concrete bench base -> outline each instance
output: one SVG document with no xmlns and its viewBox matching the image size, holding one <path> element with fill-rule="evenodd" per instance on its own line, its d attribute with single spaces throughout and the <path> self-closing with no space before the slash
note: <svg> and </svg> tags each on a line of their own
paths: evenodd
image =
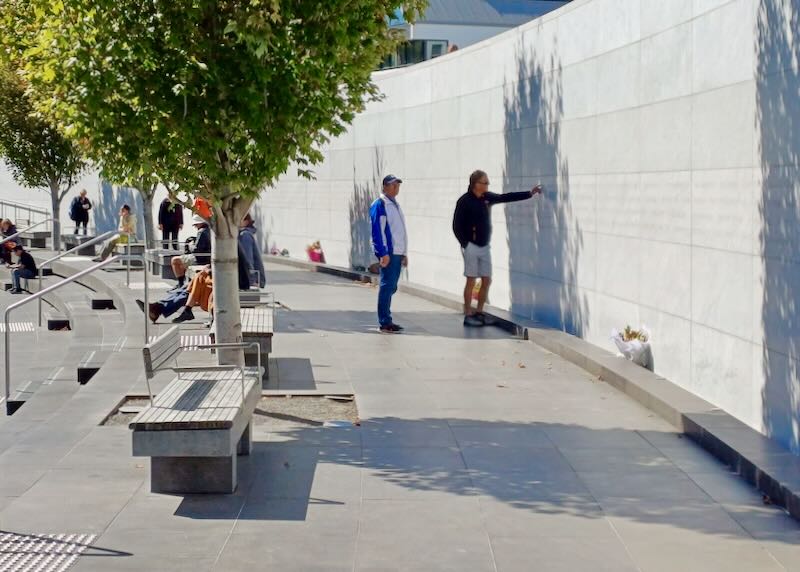
<svg viewBox="0 0 800 572">
<path fill-rule="evenodd" d="M 151 456 L 151 492 L 180 494 L 191 493 L 214 493 L 229 494 L 235 492 L 237 485 L 237 455 L 249 455 L 252 449 L 252 420 L 244 428 L 235 447 L 235 452 L 223 455 L 219 449 L 230 451 L 230 447 L 226 445 L 241 427 L 236 427 L 232 430 L 164 431 L 134 433 L 134 455 L 142 455 L 144 449 L 161 449 L 165 452 L 182 449 L 186 452 L 199 452 L 204 449 L 211 456 Z"/>
<path fill-rule="evenodd" d="M 148 268 L 151 273 L 164 279 L 176 279 L 170 263 L 173 257 L 183 255 L 183 251 L 164 249 L 153 251 L 146 253 Z"/>
<path fill-rule="evenodd" d="M 79 246 L 94 239 L 96 236 L 91 235 L 61 234 L 61 238 L 64 248 L 68 250 Z M 76 254 L 80 256 L 96 256 L 96 245 L 90 245 L 77 249 Z"/>
<path fill-rule="evenodd" d="M 19 236 L 23 245 L 29 248 L 47 248 L 47 239 L 51 238 L 51 233 L 48 231 L 33 231 L 24 233 Z"/>
<path fill-rule="evenodd" d="M 206 493 L 229 494 L 235 492 L 237 481 L 237 455 L 232 455 L 228 457 L 151 457 L 151 491 L 155 493 L 167 493 L 180 494 L 189 491 L 193 493 Z"/>
</svg>

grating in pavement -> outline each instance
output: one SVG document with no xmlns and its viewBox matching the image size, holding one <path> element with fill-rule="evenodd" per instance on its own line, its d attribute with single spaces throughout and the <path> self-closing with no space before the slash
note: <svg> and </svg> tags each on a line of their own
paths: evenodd
<svg viewBox="0 0 800 572">
<path fill-rule="evenodd" d="M 4 572 L 64 572 L 73 564 L 80 554 L 86 550 L 97 536 L 93 534 L 49 534 L 45 535 L 12 533 L 0 530 L 0 569 Z"/>
<path fill-rule="evenodd" d="M 34 332 L 35 330 L 34 324 L 31 322 L 10 322 L 9 325 L 9 332 Z M 5 323 L 0 323 L 0 333 L 5 333 Z"/>
</svg>

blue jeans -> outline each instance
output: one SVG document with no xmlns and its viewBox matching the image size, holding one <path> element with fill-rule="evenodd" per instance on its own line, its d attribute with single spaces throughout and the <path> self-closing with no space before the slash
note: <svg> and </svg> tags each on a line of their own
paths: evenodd
<svg viewBox="0 0 800 572">
<path fill-rule="evenodd" d="M 402 267 L 403 256 L 392 254 L 388 265 L 380 270 L 380 284 L 378 296 L 378 316 L 380 325 L 384 326 L 392 323 L 391 308 L 391 298 L 396 291 Z"/>
<path fill-rule="evenodd" d="M 161 306 L 161 312 L 164 317 L 168 317 L 179 309 L 185 306 L 189 296 L 188 287 L 184 286 L 172 292 L 166 297 L 157 303 Z"/>
<path fill-rule="evenodd" d="M 12 270 L 12 280 L 13 288 L 19 290 L 20 288 L 20 279 L 22 278 L 29 279 L 33 278 L 37 275 L 30 270 L 26 268 L 21 268 Z"/>
</svg>

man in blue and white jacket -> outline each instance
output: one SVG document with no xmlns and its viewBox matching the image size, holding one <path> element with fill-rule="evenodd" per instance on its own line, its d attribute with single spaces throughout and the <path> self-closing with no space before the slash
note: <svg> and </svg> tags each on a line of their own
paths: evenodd
<svg viewBox="0 0 800 572">
<path fill-rule="evenodd" d="M 396 291 L 402 267 L 407 266 L 407 236 L 404 216 L 396 198 L 399 193 L 402 180 L 392 175 L 387 175 L 383 180 L 383 191 L 381 196 L 371 204 L 370 213 L 373 250 L 380 263 L 380 285 L 378 297 L 378 316 L 381 333 L 399 333 L 403 328 L 393 322 L 391 312 L 391 298 Z"/>
</svg>

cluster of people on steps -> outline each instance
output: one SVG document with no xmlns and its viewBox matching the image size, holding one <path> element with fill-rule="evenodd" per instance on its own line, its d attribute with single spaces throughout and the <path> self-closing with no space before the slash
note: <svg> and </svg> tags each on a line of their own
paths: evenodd
<svg viewBox="0 0 800 572">
<path fill-rule="evenodd" d="M 164 299 L 150 304 L 146 310 L 141 300 L 136 301 L 154 322 L 160 317 L 167 317 L 180 310 L 180 314 L 172 321 L 177 323 L 194 319 L 192 308 L 199 307 L 206 311 L 213 312 L 213 282 L 211 268 L 212 236 L 207 220 L 212 214 L 208 202 L 198 197 L 193 205 L 198 214 L 192 215 L 192 224 L 196 231 L 196 235 L 186 240 L 184 254 L 171 258 L 171 267 L 178 282 Z M 261 253 L 256 237 L 257 232 L 252 216 L 248 213 L 241 222 L 238 243 L 239 273 L 238 280 L 240 290 L 246 290 L 256 285 L 262 289 L 266 284 L 266 276 Z M 12 285 L 11 293 L 22 293 L 21 280 L 37 277 L 38 271 L 34 258 L 18 242 L 7 240 L 0 244 L 0 258 L 11 269 Z M 178 233 L 184 226 L 183 207 L 165 198 L 159 207 L 158 226 L 162 233 L 162 245 L 179 250 Z M 117 229 L 120 234 L 104 244 L 100 255 L 92 260 L 98 262 L 107 259 L 120 244 L 127 244 L 130 237 L 136 237 L 136 218 L 129 205 L 125 204 L 119 209 Z M 86 195 L 86 191 L 82 191 L 70 202 L 69 217 L 76 223 L 75 234 L 86 234 L 89 216 L 92 205 Z M 11 220 L 3 219 L 0 223 L 0 235 L 4 238 L 12 237 L 18 230 Z M 202 266 L 190 282 L 186 280 L 187 269 L 192 266 Z M 12 264 L 12 254 L 16 255 L 17 263 Z"/>
</svg>

